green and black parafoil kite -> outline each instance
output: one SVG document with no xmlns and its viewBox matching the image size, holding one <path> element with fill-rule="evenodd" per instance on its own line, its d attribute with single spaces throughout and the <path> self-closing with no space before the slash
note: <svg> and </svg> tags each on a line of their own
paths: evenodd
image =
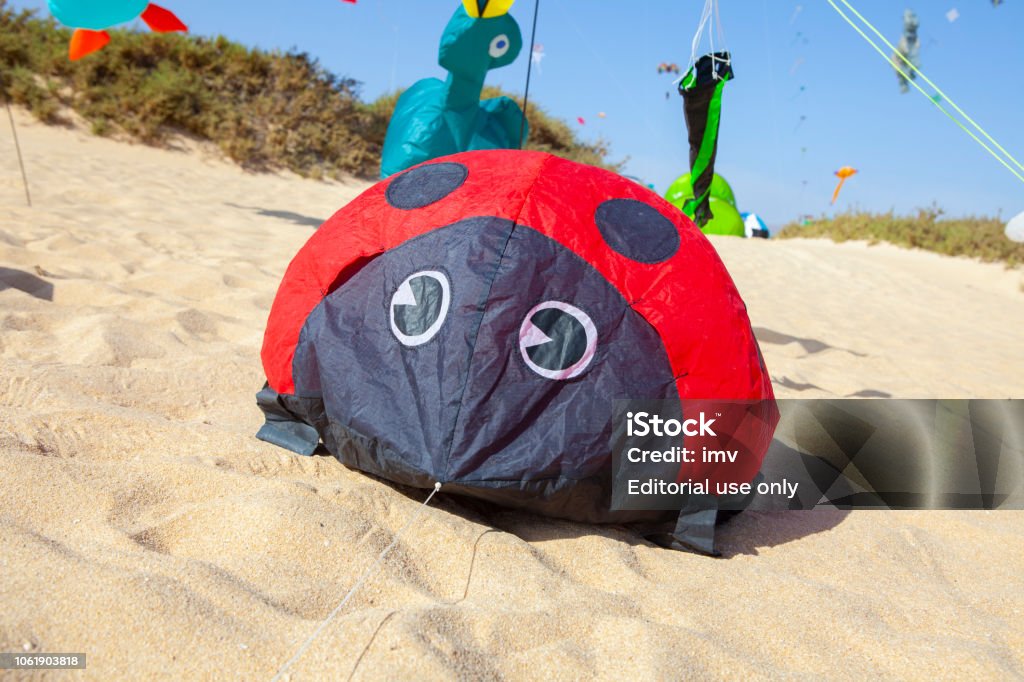
<svg viewBox="0 0 1024 682">
<path fill-rule="evenodd" d="M 716 157 L 723 91 L 726 83 L 734 77 L 730 52 L 714 52 L 699 58 L 680 82 L 679 89 L 684 101 L 684 109 L 690 148 L 690 165 L 693 182 L 694 197 L 684 208 L 684 212 L 691 216 L 698 226 L 703 227 L 712 219 L 713 215 L 710 205 L 710 191 Z"/>
</svg>

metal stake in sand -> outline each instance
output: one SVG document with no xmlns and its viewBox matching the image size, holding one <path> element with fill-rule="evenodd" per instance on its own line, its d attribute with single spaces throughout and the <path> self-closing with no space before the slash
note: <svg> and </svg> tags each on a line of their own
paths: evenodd
<svg viewBox="0 0 1024 682">
<path fill-rule="evenodd" d="M 306 651 L 313 642 L 331 622 L 380 565 L 399 541 L 404 533 L 416 522 L 433 497 L 442 487 L 441 483 L 437 481 L 432 491 L 411 519 L 398 532 L 389 546 L 385 548 L 374 563 L 366 570 L 349 591 L 343 599 L 300 647 L 292 657 L 283 665 L 272 679 L 272 682 L 277 682 L 282 676 Z"/>
<path fill-rule="evenodd" d="M 13 115 L 9 103 L 5 96 L 4 100 L 8 115 L 17 153 L 20 168 L 26 197 L 27 204 L 30 208 L 32 205 L 28 182 L 16 129 Z"/>
</svg>

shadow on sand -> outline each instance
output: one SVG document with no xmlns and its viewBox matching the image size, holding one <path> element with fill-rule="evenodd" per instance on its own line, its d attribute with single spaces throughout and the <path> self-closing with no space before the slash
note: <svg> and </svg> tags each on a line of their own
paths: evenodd
<svg viewBox="0 0 1024 682">
<path fill-rule="evenodd" d="M 0 291 L 10 288 L 17 289 L 38 299 L 53 302 L 54 288 L 53 284 L 33 274 L 0 266 Z"/>
<path fill-rule="evenodd" d="M 635 528 L 626 525 L 608 524 L 604 525 L 575 522 L 502 507 L 477 499 L 455 495 L 444 495 L 443 491 L 431 502 L 431 506 L 483 526 L 489 526 L 492 532 L 509 533 L 528 543 L 596 536 L 635 546 L 660 547 L 657 543 L 646 540 Z M 769 511 L 743 511 L 718 526 L 716 544 L 723 560 L 744 555 L 758 555 L 761 549 L 779 546 L 816 534 L 826 532 L 839 525 L 850 512 L 846 510 L 825 507 L 816 509 Z M 428 491 L 398 485 L 375 476 L 363 473 L 410 499 L 421 502 L 426 498 Z M 773 446 L 778 456 L 799 456 L 796 452 L 776 441 Z M 330 456 L 321 445 L 316 454 Z M 663 549 L 669 553 L 677 550 Z"/>
<path fill-rule="evenodd" d="M 754 327 L 753 330 L 758 342 L 776 345 L 786 345 L 792 343 L 798 343 L 808 355 L 819 353 L 828 350 L 838 350 L 849 353 L 857 357 L 868 357 L 864 354 L 847 349 L 835 347 L 815 339 L 796 337 L 766 328 Z"/>
<path fill-rule="evenodd" d="M 265 217 L 273 218 L 289 222 L 301 226 L 317 228 L 323 224 L 324 219 L 308 216 L 288 211 L 273 210 L 257 207 L 240 205 L 225 201 L 225 205 L 240 209 L 253 211 L 258 215 Z"/>
</svg>

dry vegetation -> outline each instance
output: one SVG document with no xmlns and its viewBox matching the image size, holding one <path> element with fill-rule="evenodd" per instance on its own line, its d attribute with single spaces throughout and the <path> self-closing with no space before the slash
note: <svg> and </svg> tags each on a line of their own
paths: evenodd
<svg viewBox="0 0 1024 682">
<path fill-rule="evenodd" d="M 349 174 L 372 178 L 378 175 L 381 147 L 397 94 L 368 103 L 359 100 L 358 81 L 329 73 L 309 54 L 268 52 L 250 49 L 221 37 L 210 39 L 190 36 L 113 31 L 113 40 L 104 50 L 72 64 L 66 57 L 71 31 L 28 11 L 16 12 L 0 0 L 0 95 L 29 108 L 40 121 L 61 124 L 61 111 L 69 107 L 88 121 L 96 135 L 120 133 L 148 144 L 161 145 L 170 135 L 182 133 L 216 143 L 226 156 L 249 168 L 286 168 L 311 178 Z M 605 160 L 609 150 L 604 142 L 588 143 L 577 140 L 570 127 L 531 104 L 529 114 L 531 130 L 527 146 L 579 161 L 616 168 Z"/>
<path fill-rule="evenodd" d="M 778 235 L 779 238 L 810 238 L 825 237 L 837 242 L 860 240 L 872 243 L 885 242 L 911 248 L 919 248 L 947 255 L 972 257 L 991 262 L 1003 262 L 1010 266 L 1024 265 L 1024 245 L 1005 238 L 1003 221 L 992 218 L 971 217 L 965 218 L 943 218 L 941 209 L 920 209 L 916 216 L 897 216 L 892 213 L 878 214 L 863 212 L 852 212 L 838 215 L 833 218 L 822 218 L 805 225 L 793 223 L 783 228 Z"/>
</svg>

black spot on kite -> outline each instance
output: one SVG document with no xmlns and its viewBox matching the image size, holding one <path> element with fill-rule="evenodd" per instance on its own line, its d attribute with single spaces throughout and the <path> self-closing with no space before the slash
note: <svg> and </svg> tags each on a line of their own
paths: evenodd
<svg viewBox="0 0 1024 682">
<path fill-rule="evenodd" d="M 462 186 L 468 176 L 468 169 L 464 165 L 457 163 L 437 163 L 416 168 L 401 174 L 391 182 L 386 191 L 386 200 L 392 207 L 403 210 L 411 210 L 425 207 L 443 199 Z"/>
<path fill-rule="evenodd" d="M 595 221 L 600 232 L 608 246 L 618 253 L 640 263 L 653 264 L 662 262 L 672 257 L 680 247 L 680 238 L 675 225 L 653 207 L 643 202 L 631 199 L 612 199 L 601 204 L 596 211 Z"/>
</svg>

